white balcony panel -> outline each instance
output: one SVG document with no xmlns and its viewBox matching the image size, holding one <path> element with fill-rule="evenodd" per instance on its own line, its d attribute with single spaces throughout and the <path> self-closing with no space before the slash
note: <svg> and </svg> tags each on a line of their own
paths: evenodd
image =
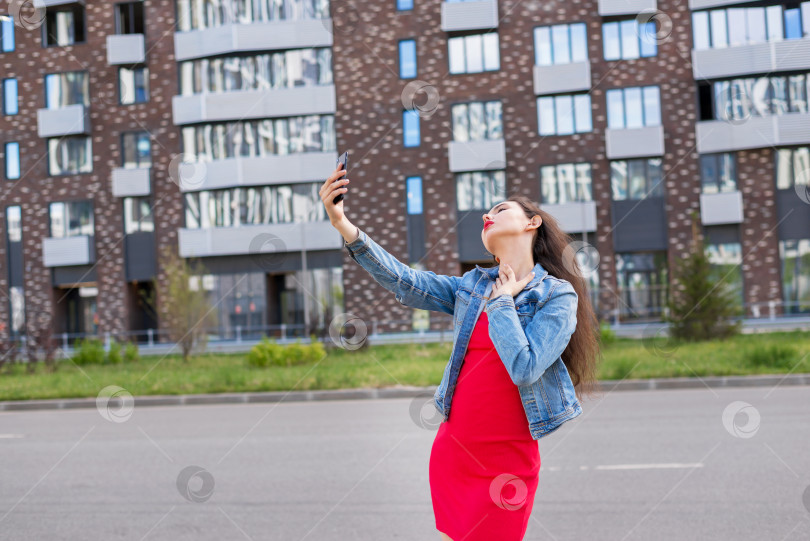
<svg viewBox="0 0 810 541">
<path fill-rule="evenodd" d="M 50 267 L 89 264 L 95 261 L 94 253 L 93 237 L 85 235 L 62 238 L 56 238 L 48 237 L 43 239 L 42 249 L 44 267 Z"/>
<path fill-rule="evenodd" d="M 177 61 L 236 52 L 332 46 L 332 19 L 308 19 L 306 20 L 286 20 L 245 24 L 231 24 L 205 29 L 174 33 L 175 57 Z"/>
<path fill-rule="evenodd" d="M 481 0 L 450 3 L 441 1 L 441 29 L 446 32 L 479 29 L 490 29 L 498 27 L 498 0 Z"/>
<path fill-rule="evenodd" d="M 697 122 L 696 127 L 697 149 L 699 153 L 727 152 L 741 150 L 776 146 L 810 144 L 810 113 L 791 113 L 783 115 L 766 117 L 752 117 L 747 119 L 731 122 L 720 120 Z"/>
<path fill-rule="evenodd" d="M 732 6 L 730 5 L 749 3 L 750 0 L 689 0 L 689 8 L 692 10 L 697 10 L 721 6 Z"/>
<path fill-rule="evenodd" d="M 44 8 L 64 5 L 78 3 L 85 6 L 85 0 L 34 0 L 33 4 L 34 8 Z"/>
<path fill-rule="evenodd" d="M 149 195 L 151 191 L 150 186 L 150 176 L 151 168 L 146 167 L 144 168 L 114 168 L 112 171 L 112 192 L 114 197 L 132 197 Z"/>
<path fill-rule="evenodd" d="M 211 94 L 206 93 L 187 96 L 177 95 L 172 98 L 173 121 L 177 125 L 216 121 L 316 114 L 334 114 L 336 110 L 335 85 L 330 85 L 289 88 L 233 91 Z"/>
<path fill-rule="evenodd" d="M 700 194 L 700 209 L 702 224 L 707 225 L 732 224 L 742 223 L 743 217 L 743 210 L 742 193 L 738 191 L 711 194 Z"/>
<path fill-rule="evenodd" d="M 107 36 L 107 61 L 109 65 L 136 64 L 145 62 L 145 43 L 143 34 L 115 34 Z"/>
<path fill-rule="evenodd" d="M 655 11 L 657 8 L 657 0 L 598 0 L 598 13 L 600 16 L 625 15 L 635 15 L 647 10 L 651 10 Z"/>
<path fill-rule="evenodd" d="M 535 95 L 542 95 L 568 92 L 585 91 L 591 89 L 591 79 L 590 62 L 581 62 L 548 66 L 534 66 L 534 87 Z"/>
<path fill-rule="evenodd" d="M 664 156 L 664 131 L 662 126 L 651 126 L 647 127 L 624 129 L 605 129 L 606 152 L 608 159 L 614 159 L 657 156 Z"/>
<path fill-rule="evenodd" d="M 729 77 L 744 75 L 802 70 L 806 70 L 810 63 L 810 36 L 802 39 L 702 50 L 692 50 L 692 56 L 693 74 L 696 79 L 707 79 Z"/>
<path fill-rule="evenodd" d="M 337 153 L 332 151 L 329 152 L 314 152 L 279 156 L 230 158 L 205 162 L 182 163 L 178 166 L 180 191 L 185 192 L 231 187 L 282 184 L 309 182 L 326 179 L 336 167 Z"/>
<path fill-rule="evenodd" d="M 505 143 L 503 139 L 462 142 L 451 141 L 448 146 L 449 169 L 453 172 L 457 172 L 504 169 L 506 165 L 505 150 Z"/>
<path fill-rule="evenodd" d="M 303 249 L 314 250 L 342 249 L 343 238 L 328 221 L 319 221 L 232 227 L 222 227 L 203 229 L 194 229 L 180 228 L 178 232 L 179 254 L 183 257 L 202 257 L 232 255 L 245 255 L 265 253 L 299 252 Z"/>
<path fill-rule="evenodd" d="M 81 104 L 74 104 L 55 109 L 40 109 L 37 111 L 38 133 L 39 137 L 43 138 L 79 134 L 90 134 L 90 124 L 88 108 Z"/>
<path fill-rule="evenodd" d="M 541 208 L 553 216 L 558 222 L 561 228 L 567 233 L 588 232 L 596 232 L 596 204 L 592 201 L 585 202 L 572 202 L 557 204 L 542 204 Z"/>
</svg>

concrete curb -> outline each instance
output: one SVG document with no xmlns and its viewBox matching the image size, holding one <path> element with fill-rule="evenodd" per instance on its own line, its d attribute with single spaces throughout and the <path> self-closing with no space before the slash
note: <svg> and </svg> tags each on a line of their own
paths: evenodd
<svg viewBox="0 0 810 541">
<path fill-rule="evenodd" d="M 335 400 L 431 397 L 436 387 L 397 386 L 386 388 L 377 388 L 274 392 L 138 396 L 134 397 L 134 406 L 200 405 L 217 404 L 240 404 Z M 655 390 L 700 388 L 727 388 L 810 385 L 810 374 L 731 376 L 695 378 L 691 377 L 646 379 L 604 380 L 599 382 L 603 393 L 614 391 Z M 12 411 L 90 408 L 96 407 L 96 398 L 58 399 L 10 401 L 0 401 L 0 411 Z"/>
</svg>

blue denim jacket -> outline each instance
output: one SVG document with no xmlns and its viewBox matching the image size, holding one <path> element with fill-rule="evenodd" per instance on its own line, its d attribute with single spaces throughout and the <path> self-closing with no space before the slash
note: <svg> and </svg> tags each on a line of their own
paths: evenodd
<svg viewBox="0 0 810 541">
<path fill-rule="evenodd" d="M 536 440 L 560 427 L 564 422 L 581 414 L 582 410 L 567 369 L 561 357 L 575 329 L 578 297 L 570 282 L 551 276 L 538 262 L 534 267 L 535 276 L 514 298 L 505 293 L 492 299 L 488 298 L 498 276 L 499 267 L 485 268 L 477 266 L 460 277 L 439 275 L 431 271 L 415 270 L 396 259 L 360 229 L 359 238 L 345 245 L 351 258 L 369 272 L 378 284 L 394 293 L 397 301 L 408 307 L 447 313 L 454 316 L 454 341 L 451 356 L 434 395 L 434 405 L 446 421 L 449 417 L 453 393 L 472 332 L 482 310 L 486 311 L 489 324 L 489 333 L 496 350 L 513 382 L 518 387 L 532 438 Z"/>
</svg>

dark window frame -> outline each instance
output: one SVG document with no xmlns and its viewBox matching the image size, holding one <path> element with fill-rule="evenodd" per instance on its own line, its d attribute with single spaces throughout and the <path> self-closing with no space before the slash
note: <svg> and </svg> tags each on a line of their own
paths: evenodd
<svg viewBox="0 0 810 541">
<path fill-rule="evenodd" d="M 41 42 L 43 48 L 64 47 L 78 45 L 87 43 L 87 19 L 85 6 L 77 2 L 75 3 L 49 7 L 46 11 L 44 20 L 41 26 Z M 74 11 L 74 25 L 80 29 L 82 39 L 73 42 L 65 45 L 61 45 L 56 43 L 50 44 L 48 29 L 50 21 L 49 17 L 63 11 Z M 77 13 L 80 13 L 81 17 L 79 23 L 75 20 Z"/>
<path fill-rule="evenodd" d="M 145 36 L 146 27 L 145 2 L 142 0 L 135 0 L 137 1 L 119 2 L 113 4 L 115 20 L 115 34 L 120 35 L 142 34 Z M 135 10 L 136 6 L 140 6 L 140 19 L 142 27 L 140 31 L 122 31 L 121 24 L 121 12 L 122 8 L 129 7 L 129 19 L 133 30 L 138 30 L 135 28 L 137 19 L 135 16 Z"/>
</svg>

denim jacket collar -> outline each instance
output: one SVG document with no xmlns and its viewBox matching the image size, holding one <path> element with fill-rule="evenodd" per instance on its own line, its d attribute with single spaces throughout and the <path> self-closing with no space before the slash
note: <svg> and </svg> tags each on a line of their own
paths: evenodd
<svg viewBox="0 0 810 541">
<path fill-rule="evenodd" d="M 548 272 L 539 262 L 536 262 L 533 268 L 534 276 L 522 290 L 531 289 L 544 279 Z M 493 281 L 498 277 L 500 265 L 497 265 L 493 267 L 484 268 L 476 264 L 476 268 L 481 272 L 489 276 L 490 280 Z"/>
</svg>

